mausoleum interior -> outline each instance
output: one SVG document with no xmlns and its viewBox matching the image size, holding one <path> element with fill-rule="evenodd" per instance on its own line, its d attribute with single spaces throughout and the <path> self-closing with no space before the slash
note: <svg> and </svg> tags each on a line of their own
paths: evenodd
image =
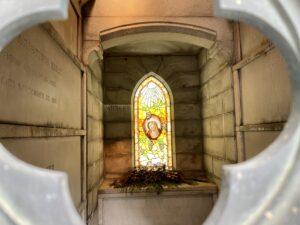
<svg viewBox="0 0 300 225">
<path fill-rule="evenodd" d="M 191 225 L 202 224 L 209 214 L 217 200 L 222 187 L 222 166 L 241 163 L 262 153 L 280 134 L 289 116 L 291 101 L 290 81 L 285 62 L 278 49 L 258 30 L 247 24 L 214 17 L 212 0 L 187 0 L 183 1 L 153 0 L 70 0 L 68 20 L 62 21 L 52 21 L 30 28 L 14 39 L 0 54 L 0 143 L 15 156 L 37 167 L 67 172 L 73 203 L 84 222 L 90 225 Z M 110 184 L 124 178 L 133 168 L 162 168 L 168 171 L 179 171 L 186 179 L 193 180 L 194 184 L 185 184 L 168 187 L 160 194 L 142 189 L 128 193 Z"/>
</svg>

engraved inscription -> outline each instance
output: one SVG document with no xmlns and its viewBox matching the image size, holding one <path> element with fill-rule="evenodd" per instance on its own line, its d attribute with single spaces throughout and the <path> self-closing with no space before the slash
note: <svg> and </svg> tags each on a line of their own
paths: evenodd
<svg viewBox="0 0 300 225">
<path fill-rule="evenodd" d="M 57 103 L 57 99 L 46 94 L 42 91 L 35 89 L 31 87 L 26 84 L 19 82 L 21 81 L 16 81 L 13 79 L 9 77 L 6 77 L 2 75 L 1 77 L 0 75 L 0 84 L 3 88 L 4 87 L 12 89 L 16 89 L 28 95 L 30 95 L 38 98 L 49 102 L 55 104 Z"/>
<path fill-rule="evenodd" d="M 8 62 L 14 65 L 15 66 L 22 68 L 26 73 L 34 78 L 40 79 L 40 80 L 45 82 L 54 87 L 56 87 L 56 81 L 44 75 L 40 72 L 33 69 L 28 65 L 26 64 L 22 64 L 20 60 L 18 60 L 15 56 L 8 52 L 8 49 L 4 49 L 1 53 L 0 58 L 2 57 Z"/>
<path fill-rule="evenodd" d="M 81 80 L 82 76 L 80 70 L 69 57 L 53 39 L 49 35 L 42 27 L 38 26 L 23 33 L 11 42 L 0 54 L 0 102 L 7 106 L 0 109 L 0 120 L 3 121 L 34 125 L 44 125 L 77 128 L 81 128 Z"/>
<path fill-rule="evenodd" d="M 130 105 L 105 105 L 104 109 L 106 113 L 116 112 L 121 113 L 128 113 L 126 112 L 130 111 Z"/>
<path fill-rule="evenodd" d="M 58 74 L 61 75 L 62 73 L 61 67 L 60 69 L 59 66 L 58 66 L 46 56 L 28 40 L 24 37 L 21 34 L 17 39 L 17 43 L 19 44 L 31 52 L 33 56 L 35 56 L 39 61 L 43 63 L 49 67 Z"/>
</svg>

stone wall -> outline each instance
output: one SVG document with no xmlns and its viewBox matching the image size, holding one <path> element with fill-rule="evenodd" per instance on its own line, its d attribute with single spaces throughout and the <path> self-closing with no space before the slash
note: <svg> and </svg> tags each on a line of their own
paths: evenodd
<svg viewBox="0 0 300 225">
<path fill-rule="evenodd" d="M 233 68 L 235 75 L 235 86 L 238 87 L 236 94 L 237 104 L 237 128 L 239 152 L 239 160 L 242 161 L 251 158 L 259 153 L 275 140 L 280 133 L 288 117 L 290 111 L 291 91 L 287 69 L 284 61 L 277 48 L 272 45 L 259 31 L 247 25 L 241 23 L 238 28 L 237 39 L 241 46 L 237 56 L 237 63 Z"/>
<path fill-rule="evenodd" d="M 69 17 L 64 21 L 51 21 L 23 33 L 12 42 L 0 55 L 1 70 L 0 75 L 0 92 L 1 96 L 0 119 L 0 142 L 19 158 L 34 165 L 45 168 L 64 171 L 68 173 L 71 193 L 75 206 L 85 221 L 87 213 L 89 217 L 96 208 L 97 198 L 97 190 L 103 169 L 101 131 L 97 131 L 95 124 L 102 120 L 101 113 L 101 104 L 95 100 L 96 84 L 95 79 L 90 79 L 95 66 L 91 65 L 87 76 L 83 76 L 84 67 L 81 63 L 82 53 L 82 21 L 80 0 L 71 0 L 68 11 Z M 88 112 L 90 129 L 86 132 L 86 112 Z M 88 91 L 86 94 L 86 77 L 89 79 Z M 89 109 L 86 110 L 86 99 L 89 103 Z M 86 133 L 90 135 L 87 143 Z M 95 134 L 100 138 L 97 142 Z M 96 121 L 91 122 L 92 118 Z"/>
<path fill-rule="evenodd" d="M 237 162 L 236 142 L 234 129 L 235 125 L 234 112 L 234 104 L 233 87 L 232 74 L 230 62 L 230 58 L 221 52 L 217 43 L 212 49 L 204 50 L 199 54 L 200 78 L 201 86 L 199 94 L 201 101 L 201 111 L 203 126 L 203 139 L 204 161 L 205 170 L 210 179 L 220 185 L 221 169 L 223 165 Z"/>
<path fill-rule="evenodd" d="M 105 159 L 105 174 L 106 178 L 115 178 L 128 171 L 132 165 L 132 150 L 131 115 L 131 97 L 134 87 L 141 78 L 149 72 L 154 72 L 159 75 L 167 82 L 171 89 L 174 97 L 175 129 L 176 154 L 177 168 L 183 170 L 186 174 L 196 176 L 202 172 L 202 144 L 201 139 L 202 131 L 200 113 L 200 107 L 198 93 L 200 82 L 198 64 L 196 56 L 114 56 L 107 56 L 104 60 L 104 72 L 103 76 L 104 80 L 104 133 L 105 139 L 104 143 Z"/>
<path fill-rule="evenodd" d="M 277 49 L 262 35 L 256 30 L 244 24 L 234 24 L 234 60 L 233 64 L 227 57 L 222 56 L 218 46 L 207 51 L 203 51 L 199 56 L 199 64 L 201 71 L 201 87 L 200 92 L 203 123 L 203 139 L 204 161 L 205 170 L 211 179 L 218 184 L 220 183 L 221 171 L 222 165 L 234 163 L 246 160 L 254 156 L 270 145 L 280 133 L 288 117 L 291 97 L 289 81 L 285 64 Z"/>
<path fill-rule="evenodd" d="M 85 107 L 82 99 L 85 94 L 82 86 L 85 81 L 80 64 L 71 53 L 64 50 L 49 30 L 49 26 L 41 25 L 30 29 L 17 37 L 0 53 L 0 100 L 1 104 L 0 111 L 0 141 L 8 150 L 21 159 L 34 165 L 48 169 L 64 171 L 68 174 L 71 193 L 75 206 L 84 219 L 86 202 L 85 195 L 85 147 L 84 143 L 85 131 L 83 111 Z"/>
<path fill-rule="evenodd" d="M 63 41 L 63 46 L 67 48 L 73 54 L 80 59 L 81 59 L 82 53 L 82 24 L 81 9 L 78 0 L 71 0 L 69 6 L 68 15 L 68 19 L 67 19 L 63 21 L 52 21 L 50 22 L 53 27 L 57 33 L 58 34 L 57 38 L 61 40 L 62 43 Z"/>
<path fill-rule="evenodd" d="M 97 194 L 99 186 L 103 178 L 103 110 L 103 102 L 102 79 L 102 62 L 99 57 L 99 54 L 96 50 L 90 53 L 89 59 L 89 63 L 87 69 L 87 137 L 87 198 L 88 220 L 92 219 L 97 208 Z"/>
</svg>

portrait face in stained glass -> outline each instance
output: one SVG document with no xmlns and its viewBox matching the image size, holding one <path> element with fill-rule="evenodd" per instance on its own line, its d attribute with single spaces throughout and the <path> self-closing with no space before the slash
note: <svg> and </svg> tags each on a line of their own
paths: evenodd
<svg viewBox="0 0 300 225">
<path fill-rule="evenodd" d="M 171 110 L 170 95 L 164 84 L 153 76 L 150 76 L 140 83 L 134 95 L 134 136 L 135 158 L 135 166 L 146 166 L 148 167 L 161 166 L 165 165 L 167 169 L 172 169 L 172 155 L 171 124 Z"/>
</svg>

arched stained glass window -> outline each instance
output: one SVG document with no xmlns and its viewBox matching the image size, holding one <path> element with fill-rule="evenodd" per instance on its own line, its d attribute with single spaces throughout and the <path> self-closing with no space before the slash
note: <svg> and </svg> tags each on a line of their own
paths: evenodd
<svg viewBox="0 0 300 225">
<path fill-rule="evenodd" d="M 166 83 L 159 77 L 155 74 L 152 73 L 145 76 L 138 84 L 133 94 L 133 105 L 134 137 L 134 164 L 136 167 L 143 166 L 151 167 L 156 166 L 161 166 L 165 165 L 167 169 L 172 169 L 174 166 L 173 151 L 174 145 L 172 135 L 173 130 L 172 119 L 172 95 Z"/>
</svg>

